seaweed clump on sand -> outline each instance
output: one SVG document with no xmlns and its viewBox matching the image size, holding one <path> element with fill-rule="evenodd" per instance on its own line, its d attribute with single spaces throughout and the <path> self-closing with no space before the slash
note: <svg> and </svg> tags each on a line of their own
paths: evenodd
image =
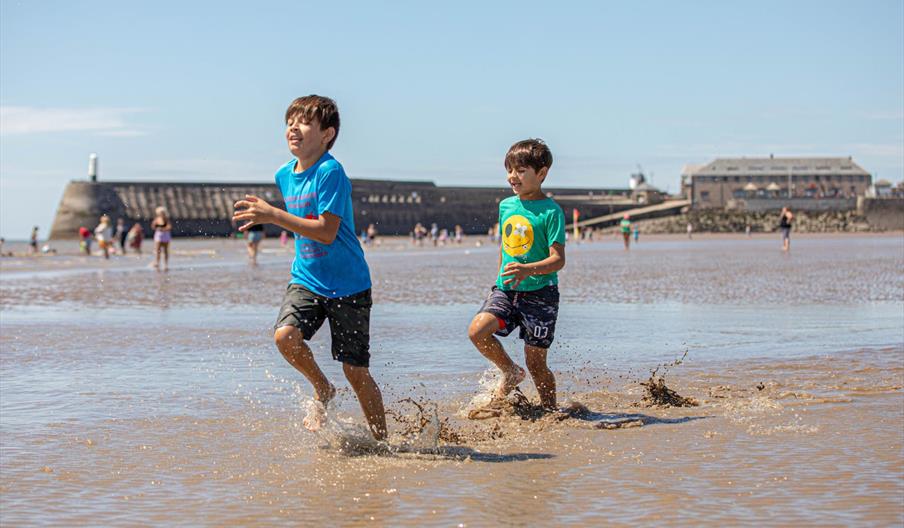
<svg viewBox="0 0 904 528">
<path fill-rule="evenodd" d="M 486 406 L 476 409 L 471 410 L 468 414 L 469 420 L 481 420 L 506 416 L 511 416 L 518 417 L 523 420 L 531 421 L 535 421 L 555 411 L 554 409 L 549 409 L 538 404 L 532 403 L 523 393 L 519 388 L 515 388 L 511 395 L 505 398 L 498 398 L 493 400 Z"/>
<path fill-rule="evenodd" d="M 409 404 L 415 408 L 414 413 L 409 415 L 389 409 L 386 410 L 386 414 L 394 419 L 401 427 L 399 433 L 402 437 L 410 439 L 419 437 L 435 423 L 439 429 L 436 435 L 436 441 L 457 444 L 462 443 L 465 439 L 464 435 L 454 429 L 450 424 L 448 418 L 439 419 L 435 403 L 418 402 L 411 398 L 404 398 L 397 403 L 402 404 Z"/>
<path fill-rule="evenodd" d="M 656 406 L 667 407 L 671 406 L 676 407 L 684 407 L 699 406 L 698 402 L 692 398 L 682 396 L 665 385 L 664 377 L 656 376 L 654 372 L 646 382 L 640 384 L 645 387 L 647 392 L 643 398 L 641 403 L 645 406 L 650 407 Z"/>
<path fill-rule="evenodd" d="M 656 375 L 661 367 L 664 372 L 668 372 L 669 368 L 682 364 L 688 353 L 687 349 L 682 356 L 671 363 L 659 366 L 651 372 L 650 378 L 645 382 L 639 384 L 645 388 L 647 392 L 642 399 L 641 404 L 647 407 L 659 406 L 660 407 L 687 407 L 698 406 L 700 403 L 692 398 L 680 396 L 678 393 L 666 386 L 664 378 L 664 375 Z"/>
</svg>

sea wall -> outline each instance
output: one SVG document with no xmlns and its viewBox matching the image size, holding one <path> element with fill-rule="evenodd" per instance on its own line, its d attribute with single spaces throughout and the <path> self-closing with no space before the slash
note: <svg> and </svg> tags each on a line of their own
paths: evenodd
<svg viewBox="0 0 904 528">
<path fill-rule="evenodd" d="M 774 212 L 760 212 L 711 210 L 692 210 L 688 213 L 667 218 L 639 222 L 641 232 L 651 234 L 661 233 L 666 234 L 685 234 L 688 222 L 692 225 L 694 232 L 727 233 L 744 233 L 749 224 L 753 233 L 762 232 L 776 232 L 779 227 L 779 215 Z M 855 211 L 840 211 L 814 212 L 798 211 L 794 217 L 794 231 L 802 233 L 857 232 L 884 231 L 885 228 L 871 224 L 866 218 Z"/>
<path fill-rule="evenodd" d="M 857 204 L 856 198 L 750 198 L 736 200 L 737 209 L 753 212 L 760 212 L 779 211 L 784 207 L 788 207 L 793 211 L 821 212 L 832 211 L 849 211 L 855 209 Z"/>
<path fill-rule="evenodd" d="M 863 198 L 859 200 L 858 207 L 858 212 L 865 217 L 871 226 L 877 229 L 886 230 L 904 230 L 904 198 L 882 197 L 884 198 Z"/>
<path fill-rule="evenodd" d="M 50 232 L 51 239 L 76 239 L 79 227 L 95 228 L 101 214 L 109 214 L 113 221 L 123 217 L 128 227 L 138 221 L 148 233 L 156 206 L 165 206 L 174 222 L 173 236 L 231 236 L 236 230 L 231 221 L 234 203 L 248 194 L 259 196 L 280 208 L 285 208 L 280 192 L 274 184 L 251 183 L 103 182 L 72 181 L 66 186 Z M 386 235 L 406 235 L 418 221 L 429 229 L 432 223 L 450 230 L 460 224 L 467 234 L 484 234 L 497 222 L 499 201 L 513 194 L 506 188 L 466 187 L 438 187 L 431 182 L 376 180 L 352 180 L 352 197 L 355 214 L 354 221 L 358 232 L 373 223 L 380 233 Z M 547 190 L 561 205 L 570 220 L 572 209 L 578 209 L 581 219 L 613 213 L 632 206 L 625 198 L 631 192 L 626 189 L 554 189 Z M 281 228 L 267 225 L 267 235 L 277 235 Z"/>
</svg>

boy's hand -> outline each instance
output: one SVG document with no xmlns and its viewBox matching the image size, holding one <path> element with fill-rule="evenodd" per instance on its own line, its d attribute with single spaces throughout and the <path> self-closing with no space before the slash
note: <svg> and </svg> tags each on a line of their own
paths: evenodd
<svg viewBox="0 0 904 528">
<path fill-rule="evenodd" d="M 237 201 L 234 205 L 235 211 L 232 219 L 237 223 L 244 221 L 245 223 L 239 226 L 239 231 L 244 232 L 252 226 L 256 224 L 271 223 L 273 219 L 276 208 L 258 197 L 251 195 L 246 195 L 244 200 Z"/>
<path fill-rule="evenodd" d="M 509 262 L 505 267 L 501 276 L 505 277 L 507 276 L 511 278 L 502 282 L 507 285 L 511 285 L 512 288 L 516 288 L 520 283 L 522 281 L 530 275 L 530 269 L 524 264 L 516 262 Z"/>
</svg>

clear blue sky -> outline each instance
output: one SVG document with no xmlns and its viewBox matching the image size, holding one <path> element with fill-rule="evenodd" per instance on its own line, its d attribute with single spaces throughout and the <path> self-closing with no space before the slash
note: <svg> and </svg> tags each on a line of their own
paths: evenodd
<svg viewBox="0 0 904 528">
<path fill-rule="evenodd" d="M 352 178 L 430 179 L 441 185 L 504 185 L 502 158 L 510 143 L 528 137 L 542 137 L 556 157 L 549 186 L 623 186 L 639 162 L 659 187 L 677 190 L 681 166 L 723 156 L 806 155 L 853 156 L 866 170 L 895 182 L 904 178 L 904 9 L 902 0 L 842 1 L 534 2 L 458 2 L 440 7 L 431 2 L 200 2 L 64 2 L 3 0 L 0 8 L 0 236 L 22 240 L 36 223 L 46 235 L 66 182 L 85 178 L 89 152 L 99 153 L 101 180 L 271 180 L 274 169 L 289 158 L 283 136 L 283 112 L 294 97 L 315 92 L 338 100 L 344 125 L 333 152 Z"/>
</svg>

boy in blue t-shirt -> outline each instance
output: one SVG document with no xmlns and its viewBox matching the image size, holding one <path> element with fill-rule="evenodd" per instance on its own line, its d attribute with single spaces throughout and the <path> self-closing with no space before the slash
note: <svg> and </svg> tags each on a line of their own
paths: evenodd
<svg viewBox="0 0 904 528">
<path fill-rule="evenodd" d="M 359 242 L 355 234 L 350 182 L 341 164 L 328 153 L 338 134 L 340 122 L 338 110 L 334 100 L 311 94 L 293 101 L 285 113 L 287 143 L 294 158 L 276 171 L 275 180 L 284 197 L 287 211 L 276 208 L 258 197 L 249 195 L 235 204 L 234 221 L 244 223 L 239 229 L 245 233 L 255 224 L 272 223 L 294 233 L 296 254 L 291 268 L 291 277 L 275 327 L 274 339 L 278 348 L 287 361 L 310 381 L 316 392 L 303 423 L 309 430 L 318 430 L 326 420 L 326 406 L 337 391 L 320 369 L 305 341 L 311 339 L 325 320 L 329 320 L 332 342 L 332 357 L 343 363 L 343 370 L 357 396 L 372 434 L 378 440 L 385 439 L 387 431 L 381 392 L 369 372 L 369 320 L 372 303 L 370 273 Z"/>
<path fill-rule="evenodd" d="M 545 195 L 541 187 L 552 164 L 552 153 L 541 139 L 529 139 L 513 144 L 504 160 L 508 182 L 516 196 L 505 199 L 499 203 L 500 257 L 496 283 L 469 328 L 469 337 L 480 352 L 502 371 L 502 379 L 493 394 L 495 399 L 503 398 L 525 378 L 525 371 L 513 362 L 493 334 L 505 336 L 520 326 L 519 336 L 525 343 L 525 361 L 540 396 L 541 404 L 548 409 L 556 409 L 556 384 L 554 376 L 547 366 L 547 351 L 553 341 L 559 301 L 557 272 L 565 266 L 565 217 L 561 207 Z"/>
</svg>

